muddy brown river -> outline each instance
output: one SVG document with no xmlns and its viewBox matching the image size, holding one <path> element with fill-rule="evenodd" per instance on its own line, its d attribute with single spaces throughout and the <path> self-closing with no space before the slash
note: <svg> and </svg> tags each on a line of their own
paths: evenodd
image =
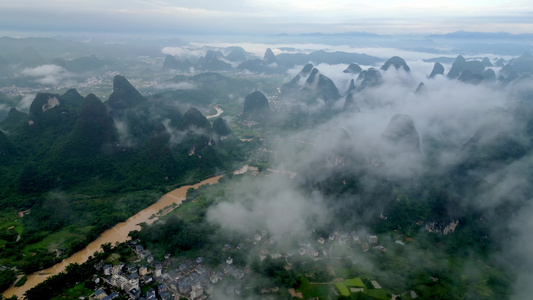
<svg viewBox="0 0 533 300">
<path fill-rule="evenodd" d="M 28 276 L 27 282 L 21 287 L 11 287 L 3 293 L 3 297 L 10 297 L 16 295 L 22 300 L 25 292 L 43 281 L 48 277 L 55 275 L 65 270 L 66 266 L 72 263 L 76 263 L 81 264 L 87 261 L 96 251 L 100 251 L 103 244 L 110 243 L 113 245 L 117 242 L 123 242 L 127 240 L 129 232 L 136 230 L 140 230 L 139 224 L 144 222 L 150 225 L 162 215 L 172 211 L 172 209 L 167 209 L 161 215 L 160 212 L 166 207 L 175 203 L 180 204 L 186 197 L 187 190 L 190 188 L 197 188 L 206 184 L 217 184 L 222 176 L 212 177 L 193 185 L 182 186 L 164 195 L 155 203 L 134 215 L 127 220 L 102 233 L 99 237 L 82 250 L 76 253 L 57 264 L 47 269 L 36 272 Z M 150 219 L 151 215 L 156 215 L 156 217 Z"/>
</svg>

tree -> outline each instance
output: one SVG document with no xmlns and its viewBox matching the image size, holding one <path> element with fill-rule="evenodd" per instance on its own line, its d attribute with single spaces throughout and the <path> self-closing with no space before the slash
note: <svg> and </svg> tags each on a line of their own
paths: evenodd
<svg viewBox="0 0 533 300">
<path fill-rule="evenodd" d="M 105 243 L 101 245 L 101 247 L 105 254 L 106 253 L 110 253 L 112 248 L 112 247 L 111 243 Z"/>
<path fill-rule="evenodd" d="M 15 272 L 11 269 L 7 269 L 3 271 L 0 271 L 0 292 L 2 292 L 4 291 L 11 286 L 12 283 L 16 280 L 16 276 Z"/>
</svg>

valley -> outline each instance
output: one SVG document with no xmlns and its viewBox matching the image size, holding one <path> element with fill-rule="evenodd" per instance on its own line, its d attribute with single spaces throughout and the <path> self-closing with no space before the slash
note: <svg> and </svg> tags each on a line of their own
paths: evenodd
<svg viewBox="0 0 533 300">
<path fill-rule="evenodd" d="M 8 56 L 9 66 L 1 75 L 0 162 L 0 273 L 4 299 L 39 299 L 44 293 L 51 299 L 74 299 L 113 295 L 120 298 L 257 299 L 504 299 L 520 294 L 528 277 L 528 230 L 533 134 L 531 76 L 533 72 L 533 56 L 528 53 L 512 56 L 446 53 L 447 59 L 435 56 L 433 61 L 350 52 L 301 49 L 266 48 L 262 57 L 237 46 L 186 46 L 175 41 L 144 55 L 71 55 L 43 49 L 38 61 L 24 65 L 0 45 L 0 55 Z"/>
</svg>

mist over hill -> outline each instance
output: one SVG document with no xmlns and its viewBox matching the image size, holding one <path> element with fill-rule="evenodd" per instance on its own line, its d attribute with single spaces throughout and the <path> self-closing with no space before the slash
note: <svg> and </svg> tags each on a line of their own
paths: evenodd
<svg viewBox="0 0 533 300">
<path fill-rule="evenodd" d="M 304 249 L 303 260 L 320 248 L 318 258 L 336 265 L 339 260 L 331 250 L 348 235 L 353 241 L 341 261 L 378 280 L 388 292 L 404 296 L 412 291 L 422 298 L 477 299 L 520 299 L 529 295 L 532 244 L 527 241 L 530 233 L 533 132 L 533 56 L 522 49 L 530 47 L 528 35 L 458 33 L 446 35 L 433 35 L 408 43 L 409 39 L 368 34 L 338 34 L 282 35 L 278 43 L 190 43 L 174 40 L 112 44 L 51 39 L 8 39 L 0 45 L 0 172 L 0 203 L 11 211 L 33 210 L 21 222 L 24 229 L 18 240 L 11 227 L 1 228 L 2 263 L 30 267 L 19 251 L 27 251 L 53 233 L 87 229 L 91 238 L 129 216 L 153 199 L 136 195 L 166 192 L 179 185 L 224 173 L 224 190 L 204 205 L 204 196 L 187 203 L 201 207 L 191 222 L 199 228 L 188 236 L 199 246 L 226 240 L 228 244 L 246 243 L 257 234 L 269 242 L 268 247 L 234 259 L 248 266 L 267 283 L 283 289 L 303 288 L 302 277 L 326 283 L 336 278 L 308 262 L 292 261 L 290 253 Z M 172 250 L 174 255 L 218 258 L 226 252 L 189 245 Z M 71 253 L 90 241 L 77 237 L 60 245 Z M 262 250 L 270 254 L 265 263 L 280 262 L 281 268 L 263 269 Z M 245 164 L 258 169 L 243 176 L 232 172 Z M 315 40 L 326 37 L 334 39 L 329 45 L 294 42 Z M 342 44 L 354 37 L 364 39 L 357 46 Z M 451 39 L 457 47 L 445 50 L 440 43 Z M 504 51 L 507 40 L 517 41 L 512 51 Z M 296 280 L 271 281 L 282 273 Z M 318 244 L 333 237 L 329 251 Z M 370 236 L 378 235 L 382 243 L 371 246 Z M 478 51 L 488 44 L 487 52 Z"/>
</svg>

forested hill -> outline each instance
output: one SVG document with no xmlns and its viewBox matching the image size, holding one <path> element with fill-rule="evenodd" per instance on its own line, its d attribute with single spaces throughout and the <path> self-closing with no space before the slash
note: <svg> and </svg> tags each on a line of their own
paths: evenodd
<svg viewBox="0 0 533 300">
<path fill-rule="evenodd" d="M 223 142 L 214 138 L 210 122 L 196 109 L 191 108 L 186 112 L 179 111 L 170 98 L 146 100 L 124 77 L 117 75 L 114 80 L 113 92 L 105 104 L 92 93 L 83 98 L 74 88 L 63 94 L 38 93 L 32 103 L 28 114 L 12 109 L 9 114 L 0 124 L 2 131 L 0 138 L 0 167 L 2 171 L 0 197 L 5 204 L 17 206 L 31 206 L 31 202 L 14 201 L 22 196 L 38 196 L 51 190 L 80 190 L 91 193 L 127 191 L 178 183 L 187 178 L 199 179 L 229 167 L 237 155 L 229 155 L 240 146 L 235 139 Z M 201 127 L 203 131 L 194 130 Z"/>
</svg>

